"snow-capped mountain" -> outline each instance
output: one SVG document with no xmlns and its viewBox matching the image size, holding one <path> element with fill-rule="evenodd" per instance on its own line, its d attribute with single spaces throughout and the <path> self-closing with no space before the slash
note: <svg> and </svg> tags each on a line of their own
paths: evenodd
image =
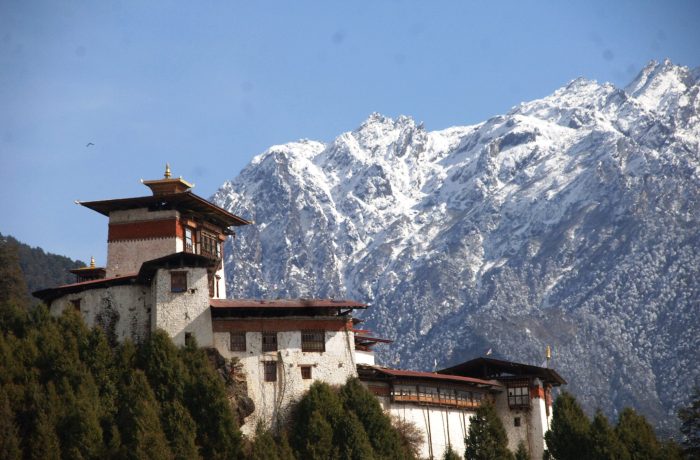
<svg viewBox="0 0 700 460">
<path fill-rule="evenodd" d="M 342 134 L 329 144 L 306 140 L 271 147 L 216 193 L 214 202 L 255 222 L 229 243 L 227 266 L 229 297 L 347 297 L 372 303 L 366 315 L 367 327 L 396 341 L 378 352 L 380 360 L 393 366 L 431 369 L 435 356 L 440 367 L 484 354 L 491 347 L 495 356 L 540 365 L 547 345 L 553 346 L 553 364 L 570 383 L 569 388 L 589 410 L 599 407 L 612 417 L 624 406 L 634 406 L 665 430 L 674 430 L 675 412 L 700 374 L 700 71 L 665 63 L 651 62 L 625 90 L 580 78 L 543 99 L 519 105 L 509 112 L 476 125 L 429 131 L 407 116 L 392 119 L 374 113 L 358 129 Z"/>
</svg>

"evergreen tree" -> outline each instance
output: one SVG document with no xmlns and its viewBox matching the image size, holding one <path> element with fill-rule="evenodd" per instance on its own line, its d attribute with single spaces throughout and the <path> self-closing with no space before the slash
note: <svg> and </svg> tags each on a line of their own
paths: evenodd
<svg viewBox="0 0 700 460">
<path fill-rule="evenodd" d="M 442 459 L 445 460 L 461 460 L 461 458 L 454 450 L 451 445 L 448 444 L 447 448 L 444 453 Z"/>
<path fill-rule="evenodd" d="M 339 453 L 338 448 L 334 444 L 334 428 L 343 418 L 343 408 L 340 400 L 328 384 L 316 381 L 312 384 L 308 392 L 297 404 L 295 408 L 291 425 L 291 437 L 290 441 L 299 458 L 317 459 L 338 458 Z"/>
<path fill-rule="evenodd" d="M 624 445 L 620 440 L 603 413 L 599 409 L 595 415 L 590 428 L 590 432 L 592 460 L 606 460 L 610 459 L 621 460 L 629 460 L 630 456 Z"/>
<path fill-rule="evenodd" d="M 29 300 L 25 279 L 20 267 L 17 246 L 0 234 L 0 306 L 8 305 L 23 306 L 28 306 Z"/>
<path fill-rule="evenodd" d="M 248 452 L 246 457 L 250 460 L 275 460 L 279 458 L 279 453 L 277 443 L 269 430 L 266 430 L 261 422 L 259 422 L 256 427 L 254 440 L 248 447 Z"/>
<path fill-rule="evenodd" d="M 223 381 L 214 369 L 204 351 L 197 348 L 196 343 L 192 342 L 180 350 L 186 370 L 189 375 L 184 390 L 184 405 L 191 415 L 197 426 L 197 443 L 201 449 L 200 453 L 204 458 L 211 459 L 237 458 L 242 455 L 240 434 L 227 397 Z"/>
<path fill-rule="evenodd" d="M 682 444 L 685 454 L 690 458 L 700 459 L 700 386 L 695 386 L 693 391 L 692 400 L 689 406 L 679 410 L 678 415 L 681 422 L 681 432 L 683 437 Z"/>
<path fill-rule="evenodd" d="M 403 459 L 412 457 L 412 453 L 404 446 L 397 430 L 391 425 L 391 421 L 384 413 L 376 397 L 369 392 L 356 377 L 348 380 L 341 390 L 340 394 L 345 410 L 349 412 L 354 412 L 368 436 L 374 451 L 379 458 L 390 459 Z"/>
<path fill-rule="evenodd" d="M 18 429 L 14 421 L 14 415 L 5 392 L 5 387 L 0 384 L 0 458 L 9 460 L 21 458 L 22 454 L 20 446 L 20 441 Z"/>
<path fill-rule="evenodd" d="M 315 460 L 335 459 L 339 458 L 339 453 L 337 448 L 333 443 L 333 429 L 331 425 L 319 410 L 314 410 L 307 419 L 301 421 L 306 428 L 305 432 L 297 431 L 293 446 L 297 452 L 297 456 L 304 459 Z"/>
<path fill-rule="evenodd" d="M 117 416 L 117 424 L 121 437 L 122 444 L 120 456 L 130 459 L 168 459 L 172 457 L 167 440 L 160 423 L 157 402 L 153 393 L 143 372 L 139 369 L 130 371 L 120 383 L 119 390 L 119 406 Z"/>
<path fill-rule="evenodd" d="M 590 422 L 573 396 L 564 390 L 554 402 L 551 429 L 544 435 L 550 455 L 557 460 L 578 460 L 582 458 L 590 458 Z"/>
<path fill-rule="evenodd" d="M 199 452 L 196 441 L 197 426 L 188 411 L 178 400 L 173 401 L 168 401 L 162 404 L 161 419 L 164 432 L 168 440 L 174 458 L 184 460 L 201 458 Z"/>
<path fill-rule="evenodd" d="M 517 450 L 516 451 L 514 455 L 514 459 L 517 460 L 531 460 L 531 458 L 524 441 L 521 440 L 518 444 Z"/>
<path fill-rule="evenodd" d="M 485 402 L 476 411 L 475 415 L 471 417 L 466 445 L 465 460 L 510 460 L 514 457 L 507 447 L 508 442 L 507 435 L 502 423 L 497 414 L 494 405 L 489 402 Z"/>
<path fill-rule="evenodd" d="M 625 408 L 619 415 L 618 421 L 615 432 L 633 460 L 650 460 L 659 459 L 661 454 L 661 445 L 657 439 L 653 429 L 643 416 L 639 415 L 632 408 Z"/>
</svg>

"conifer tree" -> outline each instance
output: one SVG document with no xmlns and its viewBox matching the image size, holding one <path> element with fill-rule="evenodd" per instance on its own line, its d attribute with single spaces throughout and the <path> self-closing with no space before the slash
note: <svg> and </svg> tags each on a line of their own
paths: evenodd
<svg viewBox="0 0 700 460">
<path fill-rule="evenodd" d="M 4 386 L 0 384 L 0 458 L 5 459 L 19 459 L 22 455 L 18 430 L 14 420 L 14 415 L 7 397 Z"/>
<path fill-rule="evenodd" d="M 517 450 L 516 451 L 514 455 L 515 460 L 531 460 L 531 458 L 524 441 L 521 440 L 518 444 Z"/>
<path fill-rule="evenodd" d="M 681 432 L 683 437 L 682 444 L 685 454 L 690 458 L 700 458 L 700 386 L 695 386 L 693 391 L 692 400 L 689 406 L 679 410 L 678 415 L 681 422 Z"/>
<path fill-rule="evenodd" d="M 192 342 L 181 349 L 181 355 L 187 372 L 193 378 L 188 378 L 185 387 L 183 403 L 191 415 L 197 426 L 197 443 L 200 447 L 202 457 L 209 459 L 237 458 L 241 456 L 241 441 L 240 434 L 227 397 L 223 381 L 214 369 L 204 351 L 197 348 L 196 343 Z"/>
<path fill-rule="evenodd" d="M 412 454 L 403 444 L 397 430 L 391 425 L 391 421 L 384 413 L 378 401 L 361 383 L 358 378 L 352 378 L 342 387 L 340 394 L 345 410 L 349 412 L 354 412 L 361 423 L 371 442 L 374 451 L 378 457 L 386 459 L 400 459 L 411 458 Z"/>
<path fill-rule="evenodd" d="M 199 451 L 196 442 L 197 426 L 188 411 L 178 400 L 173 401 L 167 401 L 161 404 L 161 422 L 171 450 L 175 459 L 187 460 L 200 458 Z"/>
<path fill-rule="evenodd" d="M 461 460 L 461 458 L 457 452 L 453 449 L 451 445 L 448 444 L 447 448 L 444 453 L 442 459 L 445 460 Z"/>
<path fill-rule="evenodd" d="M 615 430 L 613 430 L 604 414 L 599 410 L 597 410 L 590 428 L 591 452 L 591 460 L 606 460 L 610 459 L 621 460 L 629 460 L 630 456 L 626 448 L 617 435 Z"/>
<path fill-rule="evenodd" d="M 25 279 L 20 267 L 18 253 L 16 245 L 11 243 L 6 237 L 0 236 L 0 306 L 11 305 L 28 308 L 29 300 Z"/>
<path fill-rule="evenodd" d="M 470 418 L 470 422 L 468 436 L 466 440 L 466 445 L 465 460 L 512 460 L 513 455 L 507 448 L 508 441 L 506 432 L 504 427 L 496 412 L 495 408 L 491 402 L 484 402 L 476 411 L 475 415 Z"/>
<path fill-rule="evenodd" d="M 632 458 L 636 460 L 650 460 L 659 459 L 661 454 L 661 446 L 653 429 L 646 419 L 631 408 L 626 408 L 620 413 L 615 430 L 618 437 Z"/>
<path fill-rule="evenodd" d="M 569 392 L 563 391 L 554 402 L 551 428 L 545 435 L 549 453 L 555 460 L 577 460 L 590 457 L 590 422 L 574 397 Z"/>
<path fill-rule="evenodd" d="M 314 460 L 334 459 L 339 458 L 339 452 L 337 447 L 333 443 L 333 429 L 331 425 L 323 415 L 320 410 L 313 410 L 309 416 L 303 420 L 296 419 L 304 428 L 299 427 L 296 431 L 293 445 L 299 458 Z"/>
<path fill-rule="evenodd" d="M 122 443 L 120 456 L 130 459 L 167 459 L 172 457 L 166 438 L 160 423 L 157 402 L 145 376 L 141 370 L 136 369 L 129 372 L 120 383 L 119 390 L 119 405 L 117 417 L 117 423 Z"/>
</svg>

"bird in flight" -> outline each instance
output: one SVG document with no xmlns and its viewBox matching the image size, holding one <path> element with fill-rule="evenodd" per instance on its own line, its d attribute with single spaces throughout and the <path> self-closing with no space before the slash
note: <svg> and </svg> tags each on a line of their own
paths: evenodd
<svg viewBox="0 0 700 460">
<path fill-rule="evenodd" d="M 90 142 L 85 146 L 87 147 L 94 146 L 95 144 L 91 142 Z"/>
</svg>

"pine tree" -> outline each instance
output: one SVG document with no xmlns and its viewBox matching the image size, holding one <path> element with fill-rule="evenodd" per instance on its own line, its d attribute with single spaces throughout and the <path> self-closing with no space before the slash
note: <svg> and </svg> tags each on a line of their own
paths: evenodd
<svg viewBox="0 0 700 460">
<path fill-rule="evenodd" d="M 454 450 L 451 445 L 448 444 L 447 448 L 444 453 L 442 459 L 445 460 L 461 460 L 461 457 Z"/>
<path fill-rule="evenodd" d="M 606 460 L 610 459 L 621 460 L 626 460 L 630 459 L 630 455 L 602 412 L 598 410 L 595 415 L 590 428 L 590 432 L 592 460 Z"/>
<path fill-rule="evenodd" d="M 685 454 L 690 458 L 700 458 L 700 386 L 695 386 L 693 391 L 692 400 L 689 406 L 679 410 L 678 415 L 681 422 L 681 431 L 683 438 L 682 444 Z"/>
<path fill-rule="evenodd" d="M 241 437 L 227 397 L 223 381 L 214 369 L 204 351 L 197 348 L 194 342 L 179 350 L 189 377 L 185 386 L 183 403 L 191 415 L 197 426 L 197 443 L 200 447 L 202 457 L 209 459 L 237 458 L 241 456 Z"/>
<path fill-rule="evenodd" d="M 632 458 L 636 460 L 650 460 L 659 459 L 661 454 L 661 446 L 652 427 L 643 416 L 640 415 L 630 408 L 626 408 L 620 413 L 615 430 L 616 434 Z"/>
<path fill-rule="evenodd" d="M 477 409 L 475 415 L 471 417 L 466 445 L 465 460 L 510 460 L 514 457 L 507 447 L 508 442 L 506 432 L 504 427 L 496 412 L 495 408 L 492 403 L 486 402 Z"/>
<path fill-rule="evenodd" d="M 157 401 L 142 370 L 131 370 L 120 383 L 119 390 L 119 406 L 117 416 L 117 425 L 121 436 L 122 446 L 120 456 L 130 459 L 167 459 L 172 457 L 166 438 L 160 423 Z"/>
<path fill-rule="evenodd" d="M 9 241 L 6 237 L 0 236 L 0 306 L 9 305 L 28 307 L 29 301 L 25 279 L 20 267 L 17 246 Z"/>
<path fill-rule="evenodd" d="M 412 453 L 404 446 L 397 430 L 391 425 L 391 421 L 384 413 L 378 401 L 361 383 L 356 377 L 348 380 L 341 390 L 340 394 L 344 408 L 348 412 L 354 412 L 368 435 L 374 451 L 378 457 L 386 459 L 404 459 L 412 457 Z"/>
<path fill-rule="evenodd" d="M 517 450 L 516 451 L 514 455 L 514 459 L 517 460 L 531 460 L 531 458 L 524 441 L 521 440 L 518 444 Z"/>
<path fill-rule="evenodd" d="M 270 431 L 264 428 L 263 424 L 259 422 L 256 427 L 254 440 L 250 444 L 246 458 L 250 460 L 275 460 L 279 458 L 280 454 L 277 443 Z"/>
<path fill-rule="evenodd" d="M 188 411 L 178 400 L 173 401 L 168 401 L 162 404 L 161 419 L 162 426 L 172 452 L 175 459 L 179 459 L 184 460 L 201 458 L 199 452 L 196 441 L 197 426 Z"/>
<path fill-rule="evenodd" d="M 20 440 L 18 430 L 14 420 L 14 415 L 5 392 L 5 387 L 0 385 L 0 458 L 9 460 L 22 458 L 22 452 L 20 446 Z"/>
<path fill-rule="evenodd" d="M 590 457 L 590 422 L 573 396 L 564 390 L 554 402 L 551 429 L 545 435 L 549 453 L 555 460 L 577 460 Z"/>
</svg>

